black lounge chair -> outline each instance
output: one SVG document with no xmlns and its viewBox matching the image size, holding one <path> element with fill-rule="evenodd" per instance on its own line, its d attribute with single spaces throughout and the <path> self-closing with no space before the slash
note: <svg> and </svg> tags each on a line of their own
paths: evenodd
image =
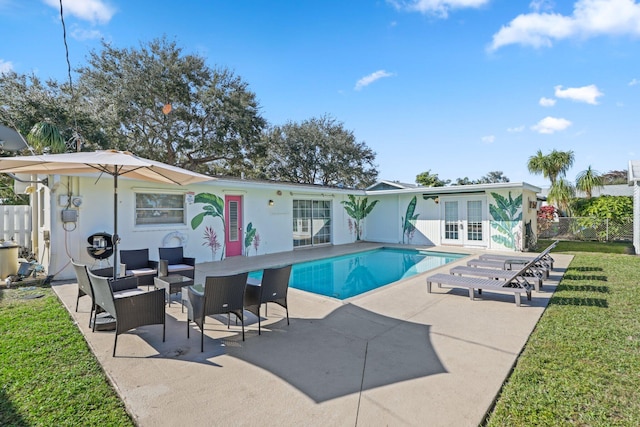
<svg viewBox="0 0 640 427">
<path fill-rule="evenodd" d="M 289 326 L 289 320 L 287 299 L 287 295 L 292 265 L 288 265 L 283 267 L 266 269 L 264 270 L 262 280 L 259 286 L 248 284 L 245 293 L 245 309 L 258 316 L 259 336 L 261 333 L 261 325 L 260 308 L 261 304 L 265 303 L 265 316 L 267 315 L 266 311 L 268 302 L 276 303 L 285 308 L 286 312 L 287 323 Z"/>
<path fill-rule="evenodd" d="M 132 275 L 138 278 L 138 282 L 140 286 L 147 286 L 148 288 L 154 284 L 154 279 L 158 274 L 158 262 L 149 259 L 149 249 L 139 249 L 135 250 L 120 250 L 120 257 L 121 269 L 124 269 L 126 275 Z"/>
<path fill-rule="evenodd" d="M 91 307 L 89 325 L 91 326 L 93 315 L 97 314 L 95 300 L 88 273 L 88 269 L 86 265 L 70 260 L 74 268 L 78 283 L 78 292 L 75 311 L 77 312 L 78 310 L 79 299 L 83 296 L 89 296 L 91 299 Z M 116 282 L 110 281 L 110 285 L 115 296 L 133 290 L 138 290 L 138 284 L 137 279 L 133 278 L 118 280 Z M 112 267 L 90 270 L 93 274 L 110 279 L 113 274 Z"/>
<path fill-rule="evenodd" d="M 217 314 L 228 314 L 227 325 L 229 329 L 230 319 L 230 312 L 242 321 L 242 339 L 245 340 L 244 328 L 243 301 L 248 273 L 240 273 L 240 274 L 225 276 L 212 276 L 206 277 L 203 291 L 200 292 L 192 287 L 188 287 L 188 300 L 184 302 L 187 304 L 188 311 L 187 328 L 187 335 L 189 339 L 190 321 L 196 322 L 201 331 L 201 352 L 203 352 L 204 326 L 206 316 Z"/>
<path fill-rule="evenodd" d="M 95 304 L 103 309 L 113 317 L 116 323 L 113 356 L 115 357 L 118 335 L 141 326 L 163 324 L 163 343 L 165 339 L 165 299 L 164 290 L 160 289 L 147 292 L 133 291 L 115 295 L 107 278 L 88 272 L 95 300 Z"/>
<path fill-rule="evenodd" d="M 169 248 L 159 248 L 159 253 L 161 276 L 167 276 L 173 274 L 181 275 L 194 280 L 195 266 L 196 259 L 192 257 L 184 257 L 183 252 L 183 247 L 171 247 Z M 165 266 L 167 271 L 163 271 Z M 167 265 L 163 265 L 165 261 Z"/>
</svg>

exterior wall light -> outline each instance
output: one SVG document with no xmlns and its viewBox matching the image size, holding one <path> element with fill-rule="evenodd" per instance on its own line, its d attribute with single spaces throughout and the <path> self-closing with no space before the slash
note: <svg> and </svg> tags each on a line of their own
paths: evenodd
<svg viewBox="0 0 640 427">
<path fill-rule="evenodd" d="M 274 201 L 270 199 L 268 202 L 268 206 L 274 206 Z"/>
</svg>

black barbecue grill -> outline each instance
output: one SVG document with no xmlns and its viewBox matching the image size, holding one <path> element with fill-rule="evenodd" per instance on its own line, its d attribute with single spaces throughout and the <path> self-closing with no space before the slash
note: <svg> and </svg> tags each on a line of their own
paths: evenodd
<svg viewBox="0 0 640 427">
<path fill-rule="evenodd" d="M 104 232 L 99 233 L 95 233 L 89 236 L 87 240 L 90 245 L 87 249 L 88 254 L 93 258 L 100 261 L 107 259 L 113 255 L 113 242 L 112 235 Z"/>
</svg>

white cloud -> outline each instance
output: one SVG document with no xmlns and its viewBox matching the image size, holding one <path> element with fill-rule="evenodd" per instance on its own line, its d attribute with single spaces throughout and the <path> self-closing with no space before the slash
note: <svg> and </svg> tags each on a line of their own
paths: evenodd
<svg viewBox="0 0 640 427">
<path fill-rule="evenodd" d="M 491 1 L 489 0 L 387 0 L 387 2 L 395 6 L 396 8 L 411 11 L 434 15 L 441 18 L 447 18 L 450 10 L 468 8 L 478 8 L 487 4 Z"/>
<path fill-rule="evenodd" d="M 94 23 L 105 24 L 109 22 L 115 13 L 116 10 L 106 2 L 102 0 L 66 0 L 63 4 L 63 12 L 67 14 L 72 15 L 80 19 Z M 59 10 L 60 8 L 60 0 L 43 0 L 44 3 Z"/>
<path fill-rule="evenodd" d="M 490 135 L 488 136 L 483 136 L 481 139 L 483 143 L 491 144 L 492 143 L 495 141 L 495 137 L 494 135 Z"/>
<path fill-rule="evenodd" d="M 529 7 L 536 12 L 538 12 L 544 10 L 553 10 L 553 9 L 555 5 L 553 1 L 549 0 L 534 0 L 530 3 Z"/>
<path fill-rule="evenodd" d="M 544 107 L 551 107 L 555 105 L 556 104 L 556 100 L 551 98 L 542 97 L 539 101 L 539 105 L 543 106 Z"/>
<path fill-rule="evenodd" d="M 623 35 L 640 36 L 640 5 L 633 0 L 579 0 L 575 2 L 572 15 L 566 16 L 556 13 L 541 13 L 537 11 L 532 13 L 519 15 L 508 24 L 494 34 L 489 50 L 494 51 L 506 45 L 515 44 L 527 45 L 535 48 L 544 47 L 550 47 L 554 41 L 570 38 L 587 38 L 602 35 Z M 539 2 L 534 1 L 532 5 L 536 6 Z"/>
<path fill-rule="evenodd" d="M 0 74 L 4 74 L 9 72 L 13 70 L 13 66 L 12 62 L 8 61 L 3 61 L 5 60 L 0 59 Z"/>
<path fill-rule="evenodd" d="M 630 86 L 634 86 L 640 84 L 640 81 L 638 79 L 634 78 L 627 84 Z"/>
<path fill-rule="evenodd" d="M 97 30 L 87 30 L 80 28 L 74 28 L 70 34 L 74 39 L 82 41 L 87 40 L 94 39 L 98 39 L 102 38 L 102 33 Z"/>
<path fill-rule="evenodd" d="M 570 99 L 574 101 L 580 102 L 584 102 L 593 105 L 598 105 L 597 98 L 604 95 L 597 87 L 596 85 L 590 85 L 577 88 L 571 88 L 563 89 L 561 85 L 554 87 L 555 91 L 555 95 L 557 98 Z"/>
<path fill-rule="evenodd" d="M 507 132 L 514 133 L 519 133 L 524 131 L 525 127 L 524 125 L 523 125 L 507 129 Z"/>
<path fill-rule="evenodd" d="M 375 72 L 362 78 L 357 81 L 354 90 L 360 90 L 365 87 L 382 78 L 389 77 L 395 75 L 384 70 L 379 70 Z"/>
<path fill-rule="evenodd" d="M 558 131 L 562 131 L 566 129 L 573 124 L 570 121 L 563 118 L 556 118 L 548 116 L 541 120 L 535 125 L 530 128 L 538 133 L 545 134 L 552 134 Z"/>
</svg>

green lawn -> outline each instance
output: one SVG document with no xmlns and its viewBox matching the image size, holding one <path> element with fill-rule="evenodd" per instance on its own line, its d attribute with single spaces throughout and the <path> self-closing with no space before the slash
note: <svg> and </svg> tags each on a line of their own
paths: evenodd
<svg viewBox="0 0 640 427">
<path fill-rule="evenodd" d="M 515 369 L 505 385 L 494 409 L 488 419 L 487 426 L 577 425 L 582 426 L 635 426 L 640 424 L 640 257 L 597 253 L 573 252 L 575 256 L 518 361 Z"/>
<path fill-rule="evenodd" d="M 130 426 L 134 425 L 125 410 L 124 406 L 108 382 L 102 370 L 70 316 L 49 287 L 0 289 L 0 426 Z"/>
</svg>

